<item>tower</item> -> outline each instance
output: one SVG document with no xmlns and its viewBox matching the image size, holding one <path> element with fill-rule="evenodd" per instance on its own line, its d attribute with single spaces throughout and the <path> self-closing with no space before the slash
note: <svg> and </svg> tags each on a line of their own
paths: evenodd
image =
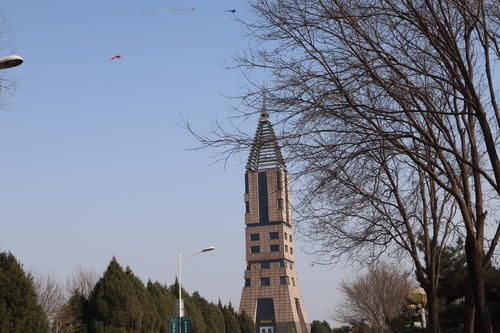
<svg viewBox="0 0 500 333">
<path fill-rule="evenodd" d="M 247 266 L 244 275 L 245 281 L 240 302 L 240 310 L 253 318 L 256 325 L 256 333 L 308 333 L 310 329 L 298 285 L 295 268 L 294 249 L 294 236 L 293 232 L 287 169 L 279 147 L 276 138 L 272 125 L 264 106 L 260 117 L 255 136 L 246 167 L 245 180 L 245 230 Z"/>
</svg>

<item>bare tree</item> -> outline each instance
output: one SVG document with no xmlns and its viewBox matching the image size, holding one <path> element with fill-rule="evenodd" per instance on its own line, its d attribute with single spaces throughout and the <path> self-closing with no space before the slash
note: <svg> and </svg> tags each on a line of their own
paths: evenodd
<svg viewBox="0 0 500 333">
<path fill-rule="evenodd" d="M 327 177 L 323 172 L 330 172 L 328 166 L 331 162 L 328 158 L 321 158 L 308 167 L 308 186 L 302 193 L 300 223 L 306 225 L 302 231 L 317 247 L 316 252 L 323 261 L 333 261 L 340 255 L 346 255 L 350 259 L 365 264 L 379 260 L 382 255 L 400 258 L 409 257 L 414 265 L 416 277 L 429 296 L 430 326 L 433 332 L 439 332 L 439 312 L 437 296 L 439 285 L 439 279 L 441 252 L 456 233 L 453 221 L 456 208 L 449 194 L 439 189 L 433 181 L 425 176 L 421 170 L 412 168 L 411 164 L 405 163 L 405 155 L 391 154 L 387 151 L 376 149 L 350 158 L 348 165 Z"/>
<path fill-rule="evenodd" d="M 57 310 L 56 314 L 55 319 L 52 324 L 51 329 L 53 333 L 74 333 L 78 332 L 80 327 L 81 327 L 81 323 L 79 319 L 75 315 L 70 303 L 67 301 L 61 305 Z"/>
<path fill-rule="evenodd" d="M 87 298 L 97 282 L 99 278 L 98 274 L 94 271 L 78 268 L 71 277 L 67 279 L 65 289 L 52 275 L 32 274 L 34 283 L 35 290 L 38 296 L 39 302 L 44 309 L 49 320 L 52 333 L 73 333 L 77 332 L 80 326 L 80 322 L 74 313 L 70 303 L 70 298 L 74 295 L 81 295 Z"/>
<path fill-rule="evenodd" d="M 70 302 L 72 296 L 79 295 L 87 299 L 98 280 L 99 276 L 94 270 L 85 270 L 79 267 L 66 282 L 65 302 L 59 307 L 52 327 L 53 333 L 72 333 L 77 332 L 81 325 L 80 320 L 75 316 L 74 309 L 72 309 Z"/>
<path fill-rule="evenodd" d="M 378 333 L 391 332 L 389 326 L 390 321 L 400 314 L 406 299 L 413 286 L 408 273 L 403 272 L 395 267 L 385 264 L 378 265 L 369 267 L 368 271 L 351 281 L 342 281 L 339 289 L 345 297 L 345 302 L 337 308 L 335 319 L 344 323 L 352 324 L 360 321 L 369 325 L 374 332 Z"/>
<path fill-rule="evenodd" d="M 66 282 L 66 291 L 68 295 L 79 294 L 87 298 L 92 290 L 99 279 L 99 274 L 92 270 L 85 270 L 79 267 Z"/>
<path fill-rule="evenodd" d="M 390 171 L 391 176 L 403 180 L 410 171 L 426 191 L 419 201 L 421 205 L 438 212 L 433 196 L 452 201 L 459 213 L 456 219 L 465 236 L 467 263 L 473 286 L 477 320 L 481 332 L 491 332 L 491 321 L 485 298 L 484 274 L 496 249 L 500 233 L 500 224 L 488 210 L 498 204 L 500 196 L 500 163 L 498 157 L 500 114 L 495 94 L 494 61 L 500 56 L 499 39 L 500 4 L 493 0 L 274 0 L 252 0 L 251 4 L 257 15 L 256 21 L 246 23 L 257 44 L 239 60 L 242 69 L 262 70 L 271 75 L 271 82 L 243 97 L 248 106 L 253 107 L 262 89 L 266 91 L 268 110 L 281 126 L 281 144 L 285 146 L 299 176 L 317 186 L 330 183 L 330 194 L 323 188 L 309 188 L 309 203 L 321 202 L 334 208 L 342 194 L 346 202 L 351 197 L 352 211 L 363 207 L 367 200 L 360 201 L 351 193 L 356 187 L 343 186 L 338 179 L 359 176 L 352 185 L 361 186 L 368 173 L 347 172 L 347 176 L 339 176 L 347 170 L 369 170 L 375 172 L 384 165 L 370 168 L 373 156 L 364 161 L 361 157 L 377 150 L 389 158 L 398 157 L 399 166 L 408 166 L 397 175 Z M 212 137 L 198 137 L 204 145 L 222 148 L 222 153 L 230 153 L 246 147 L 251 140 L 218 128 Z M 348 216 L 340 222 L 308 214 L 312 209 L 306 210 L 304 214 L 322 225 L 327 232 L 342 222 L 355 237 L 360 216 Z M 441 222 L 432 215 L 430 229 L 442 239 Z M 372 181 L 367 194 L 379 194 L 377 181 Z M 385 246 L 383 237 L 371 241 L 378 251 Z M 332 245 L 331 252 L 347 253 L 325 241 L 324 246 Z M 389 231 L 385 242 L 397 240 Z M 362 236 L 370 241 L 369 227 Z M 453 211 L 453 206 L 445 206 L 444 213 Z"/>
<path fill-rule="evenodd" d="M 34 274 L 33 283 L 34 283 L 34 287 L 38 297 L 38 301 L 42 306 L 49 320 L 50 325 L 52 325 L 57 315 L 59 309 L 65 302 L 65 297 L 63 289 L 60 284 L 52 275 Z"/>
</svg>

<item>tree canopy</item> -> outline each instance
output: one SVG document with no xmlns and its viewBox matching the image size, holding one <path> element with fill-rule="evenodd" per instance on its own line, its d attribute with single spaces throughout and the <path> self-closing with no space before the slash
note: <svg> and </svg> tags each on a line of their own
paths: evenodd
<svg viewBox="0 0 500 333">
<path fill-rule="evenodd" d="M 349 281 L 341 281 L 340 290 L 345 298 L 345 302 L 337 309 L 337 320 L 355 327 L 358 322 L 368 325 L 374 332 L 378 333 L 391 332 L 390 322 L 399 315 L 407 297 L 412 287 L 412 283 L 407 272 L 403 272 L 398 268 L 385 264 L 379 264 L 368 267 L 368 271 Z"/>
<path fill-rule="evenodd" d="M 153 332 L 168 333 L 168 320 L 176 315 L 176 303 L 178 292 L 178 286 L 177 282 L 169 286 L 156 282 L 148 281 L 145 286 L 140 279 L 135 276 L 130 268 L 123 269 L 114 257 L 110 262 L 106 270 L 87 296 L 75 289 L 73 296 L 69 299 L 69 304 L 80 325 L 71 331 L 65 331 L 65 333 L 115 332 L 140 333 L 149 333 Z M 231 306 L 226 306 L 209 302 L 196 291 L 191 295 L 184 290 L 182 291 L 186 314 L 192 320 L 193 333 L 221 333 L 228 332 L 254 333 L 255 329 L 252 320 L 244 314 L 237 314 Z"/>
<path fill-rule="evenodd" d="M 0 333 L 40 333 L 49 332 L 49 325 L 47 317 L 42 307 L 39 303 L 33 285 L 32 277 L 23 270 L 22 266 L 11 253 L 0 252 Z"/>
</svg>

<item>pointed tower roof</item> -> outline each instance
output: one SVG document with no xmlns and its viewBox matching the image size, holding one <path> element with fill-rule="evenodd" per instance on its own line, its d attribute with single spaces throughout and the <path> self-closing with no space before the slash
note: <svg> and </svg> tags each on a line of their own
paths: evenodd
<svg viewBox="0 0 500 333">
<path fill-rule="evenodd" d="M 266 107 L 265 96 L 259 121 L 254 139 L 246 167 L 246 169 L 256 171 L 260 169 L 275 168 L 281 168 L 286 170 L 286 166 L 273 128 Z"/>
</svg>

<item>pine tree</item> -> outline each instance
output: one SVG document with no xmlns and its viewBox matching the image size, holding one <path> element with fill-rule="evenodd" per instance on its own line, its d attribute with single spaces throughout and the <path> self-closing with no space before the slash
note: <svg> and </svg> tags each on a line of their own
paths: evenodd
<svg viewBox="0 0 500 333">
<path fill-rule="evenodd" d="M 102 278 L 99 280 L 89 296 L 88 307 L 88 314 L 90 318 L 88 325 L 89 331 L 100 333 L 109 332 L 148 332 L 159 324 L 160 320 L 149 294 L 142 283 L 132 272 L 128 267 L 125 272 L 114 257 L 107 268 Z"/>
<path fill-rule="evenodd" d="M 237 315 L 232 306 L 230 302 L 229 305 L 223 307 L 223 311 L 225 326 L 225 331 L 228 333 L 241 333 L 240 326 L 237 317 Z"/>
<path fill-rule="evenodd" d="M 352 331 L 350 326 L 343 326 L 339 328 L 332 328 L 332 333 L 351 333 Z"/>
<path fill-rule="evenodd" d="M 464 325 L 467 323 L 466 318 L 470 316 L 470 312 L 474 311 L 473 306 L 471 284 L 467 272 L 466 260 L 463 248 L 463 242 L 459 241 L 455 246 L 449 246 L 444 249 L 441 260 L 441 271 L 440 288 L 438 292 L 438 296 L 441 300 L 442 305 L 440 317 L 442 332 L 447 333 L 452 333 L 458 331 L 464 331 Z M 500 275 L 500 270 L 494 266 L 490 266 L 486 271 L 485 276 L 486 298 L 492 320 L 492 324 L 495 332 L 500 332 L 500 313 Z"/>
<path fill-rule="evenodd" d="M 88 299 L 81 294 L 77 290 L 76 293 L 70 296 L 68 302 L 69 312 L 69 316 L 73 316 L 74 320 L 75 327 L 74 331 L 80 333 L 87 333 L 89 332 L 88 328 L 90 320 Z"/>
<path fill-rule="evenodd" d="M 135 294 L 137 301 L 141 305 L 142 317 L 141 332 L 156 332 L 161 325 L 161 320 L 153 299 L 141 280 L 133 274 L 132 270 L 128 266 L 125 272 L 126 275 L 133 286 L 132 290 Z"/>
<path fill-rule="evenodd" d="M 42 308 L 38 303 L 31 276 L 26 274 L 21 265 L 11 253 L 2 252 L 0 255 L 0 333 L 41 333 L 50 331 L 47 317 Z"/>
<path fill-rule="evenodd" d="M 238 314 L 238 320 L 240 327 L 241 333 L 254 333 L 255 331 L 255 325 L 252 319 L 244 312 Z"/>
<path fill-rule="evenodd" d="M 207 325 L 201 310 L 196 303 L 188 293 L 183 290 L 183 298 L 185 306 L 185 316 L 190 317 L 192 322 L 192 327 L 193 333 L 205 333 L 207 329 Z"/>
<path fill-rule="evenodd" d="M 157 282 L 148 281 L 147 285 L 147 289 L 150 295 L 158 313 L 160 321 L 159 328 L 158 332 L 163 333 L 168 333 L 168 323 L 169 319 L 176 316 L 176 298 L 170 291 L 167 287 Z"/>
<path fill-rule="evenodd" d="M 207 327 L 202 314 L 199 308 L 196 303 L 192 299 L 190 295 L 182 288 L 182 298 L 184 303 L 185 311 L 185 316 L 191 318 L 192 326 L 193 333 L 204 333 Z M 176 279 L 175 283 L 169 287 L 170 292 L 178 299 L 178 293 L 179 287 L 177 279 Z"/>
<path fill-rule="evenodd" d="M 205 333 L 225 333 L 225 326 L 224 317 L 222 312 L 217 305 L 208 302 L 207 300 L 200 296 L 198 292 L 194 292 L 192 296 L 193 301 L 197 304 L 198 308 L 200 309 L 206 324 L 207 328 Z"/>
<path fill-rule="evenodd" d="M 496 333 L 500 332 L 500 271 L 499 267 L 495 267 L 491 266 L 487 271 L 486 276 L 486 295 L 492 319 L 492 323 L 494 330 Z"/>
<path fill-rule="evenodd" d="M 321 321 L 316 320 L 311 323 L 311 333 L 331 333 L 332 331 L 332 330 L 329 324 L 325 321 L 321 322 Z"/>
</svg>

